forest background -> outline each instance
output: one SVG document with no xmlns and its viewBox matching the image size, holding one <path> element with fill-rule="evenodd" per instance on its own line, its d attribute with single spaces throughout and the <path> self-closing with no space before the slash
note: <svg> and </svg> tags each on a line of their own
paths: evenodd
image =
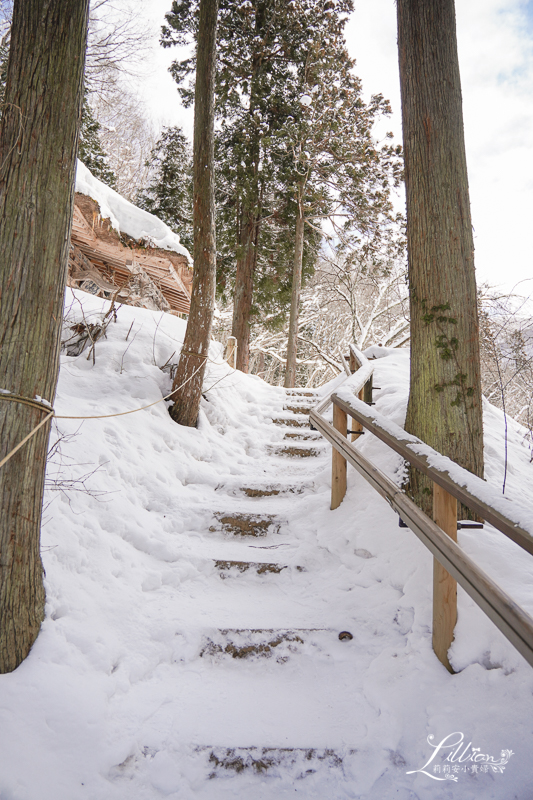
<svg viewBox="0 0 533 800">
<path fill-rule="evenodd" d="M 314 177 L 308 189 L 295 381 L 301 385 L 317 385 L 343 367 L 340 354 L 350 340 L 363 347 L 373 343 L 395 346 L 408 343 L 408 330 L 402 221 L 403 197 L 398 181 L 400 125 L 393 3 L 380 1 L 351 8 L 351 3 L 303 3 L 310 10 L 321 7 L 324 19 L 311 21 L 307 34 L 319 41 L 329 23 L 330 50 L 345 53 L 336 63 L 315 57 L 315 87 L 332 84 L 332 69 L 336 69 L 363 110 L 353 125 L 359 139 L 351 154 L 352 164 L 361 162 L 361 146 L 374 147 L 374 161 L 369 160 L 365 188 L 368 206 L 365 210 L 345 188 L 358 182 L 346 173 L 347 150 L 336 155 L 341 165 L 334 179 L 326 175 L 327 192 Z M 525 98 L 533 83 L 532 3 L 459 3 L 457 13 L 478 275 L 481 290 L 485 395 L 527 424 L 531 416 L 531 350 L 527 283 L 513 288 L 518 279 L 529 278 L 531 261 L 525 221 L 532 192 L 531 159 L 524 158 L 526 142 L 531 140 L 533 110 Z M 166 219 L 190 248 L 190 114 L 167 68 L 193 53 L 185 30 L 178 47 L 163 49 L 158 43 L 169 1 L 96 0 L 92 5 L 91 44 L 81 157 L 93 172 L 132 200 Z M 253 147 L 224 161 L 221 152 L 224 137 L 236 135 L 235 108 L 218 113 L 219 264 L 217 338 L 225 339 L 232 329 L 235 271 L 244 248 L 234 203 L 236 174 L 240 172 L 241 190 L 258 205 L 261 192 L 260 226 L 252 220 L 252 231 L 260 227 L 261 247 L 254 247 L 254 292 L 248 307 L 250 326 L 249 362 L 240 363 L 274 383 L 284 382 L 289 341 L 289 313 L 296 243 L 298 181 L 310 164 L 297 159 L 297 146 L 318 147 L 317 120 L 324 120 L 324 104 L 340 101 L 309 88 L 309 64 L 299 63 L 297 52 L 292 55 L 296 73 L 281 72 L 273 76 L 290 96 L 288 112 L 272 126 L 269 109 L 262 108 L 260 153 L 253 165 Z M 246 184 L 254 170 L 261 172 L 269 152 L 271 172 L 253 187 Z M 276 7 L 276 3 L 240 3 L 243 20 L 247 8 Z M 367 182 L 378 166 L 381 194 Z M 9 18 L 10 3 L 1 1 L 3 23 Z M 387 101 L 377 93 L 384 89 L 396 114 L 387 113 Z M 355 142 L 346 127 L 338 140 Z M 279 17 L 278 26 L 290 30 L 290 20 Z M 228 52 L 231 56 L 237 42 L 228 38 Z M 285 40 L 303 35 L 296 27 Z M 322 128 L 322 143 L 332 137 Z M 271 98 L 273 85 L 262 89 Z M 355 74 L 364 76 L 364 84 L 357 83 Z M 495 121 L 494 103 L 501 109 Z M 357 55 L 355 71 L 349 60 Z M 226 80 L 226 93 L 235 76 Z"/>
</svg>

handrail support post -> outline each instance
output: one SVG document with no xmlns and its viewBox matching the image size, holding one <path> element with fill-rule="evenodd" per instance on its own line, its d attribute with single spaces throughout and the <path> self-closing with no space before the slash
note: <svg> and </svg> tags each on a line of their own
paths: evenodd
<svg viewBox="0 0 533 800">
<path fill-rule="evenodd" d="M 331 499 L 331 511 L 339 507 L 346 494 L 347 484 L 347 461 L 333 446 L 332 451 L 332 476 Z M 347 437 L 347 414 L 335 404 L 333 404 L 333 426 L 343 437 Z"/>
<path fill-rule="evenodd" d="M 236 369 L 237 353 L 237 339 L 233 336 L 229 336 L 227 341 L 226 356 L 226 361 L 232 369 Z"/>
<path fill-rule="evenodd" d="M 363 431 L 364 429 L 363 425 L 354 419 L 351 428 L 352 426 L 353 432 L 351 436 L 351 442 L 356 441 L 358 437 L 358 433 Z M 366 389 L 367 383 L 359 392 L 357 398 L 364 401 L 364 397 Z"/>
<path fill-rule="evenodd" d="M 448 657 L 448 652 L 454 637 L 454 631 L 457 620 L 457 582 L 438 561 L 434 558 L 433 577 L 433 627 L 432 640 L 434 652 L 445 667 L 453 673 Z M 433 520 L 451 539 L 457 542 L 457 500 L 444 489 L 437 484 L 433 482 Z"/>
</svg>

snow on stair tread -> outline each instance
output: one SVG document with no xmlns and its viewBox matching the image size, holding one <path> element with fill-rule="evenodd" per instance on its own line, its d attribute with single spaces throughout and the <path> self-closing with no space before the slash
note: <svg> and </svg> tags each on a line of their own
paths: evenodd
<svg viewBox="0 0 533 800">
<path fill-rule="evenodd" d="M 270 514 L 264 514 L 237 512 L 215 512 L 214 516 L 218 522 L 220 527 L 210 526 L 210 531 L 222 530 L 226 533 L 228 533 L 238 536 L 246 536 L 261 537 L 273 533 L 278 534 L 281 527 L 284 522 L 274 515 Z"/>
<path fill-rule="evenodd" d="M 302 415 L 295 415 L 293 416 L 280 416 L 273 419 L 273 423 L 280 426 L 297 427 L 302 427 L 310 428 L 308 416 L 307 418 Z"/>
<path fill-rule="evenodd" d="M 305 650 L 308 654 L 314 650 L 323 651 L 327 645 L 328 638 L 335 641 L 335 631 L 317 628 L 259 629 L 222 629 L 215 631 L 204 637 L 204 641 L 199 657 L 210 657 L 216 660 L 223 659 L 245 660 L 268 659 L 273 658 L 279 664 L 286 663 L 290 657 L 299 654 Z"/>
<path fill-rule="evenodd" d="M 332 793 L 332 779 L 344 783 L 357 778 L 356 761 L 362 757 L 358 748 L 344 744 L 331 747 L 289 746 L 285 743 L 279 746 L 178 745 L 173 753 L 173 763 L 185 760 L 188 765 L 188 774 L 194 775 L 195 796 L 212 800 L 233 800 L 237 797 L 262 799 L 266 796 L 262 793 L 269 781 L 283 782 L 283 786 L 272 787 L 267 797 L 297 796 L 323 800 L 328 787 L 330 797 L 348 797 Z M 106 777 L 113 785 L 125 781 L 130 783 L 141 774 L 153 775 L 152 763 L 161 751 L 147 745 L 139 747 L 119 764 L 112 767 Z M 317 787 L 317 778 L 322 787 Z M 245 796 L 241 791 L 249 791 Z"/>
<path fill-rule="evenodd" d="M 267 575 L 278 574 L 285 570 L 294 570 L 297 572 L 304 572 L 305 568 L 297 565 L 295 566 L 273 562 L 265 562 L 219 559 L 214 562 L 215 568 L 219 571 L 220 575 L 223 579 L 234 577 L 249 571 L 258 575 Z"/>
<path fill-rule="evenodd" d="M 227 777 L 228 773 L 241 774 L 250 773 L 264 776 L 278 773 L 281 766 L 285 775 L 290 775 L 291 779 L 299 781 L 315 773 L 320 769 L 338 769 L 343 770 L 348 759 L 358 751 L 351 748 L 317 748 L 263 747 L 216 747 L 205 746 L 196 748 L 198 753 L 205 753 L 210 771 L 209 778 Z"/>
<path fill-rule="evenodd" d="M 312 441 L 323 442 L 324 440 L 320 433 L 316 432 L 310 430 L 309 432 L 286 432 L 284 435 L 284 440 L 288 439 L 300 441 Z"/>
<path fill-rule="evenodd" d="M 295 414 L 300 415 L 309 415 L 309 414 L 313 407 L 307 404 L 306 405 L 294 404 L 289 405 L 285 405 L 284 408 L 285 411 L 289 411 Z"/>
<path fill-rule="evenodd" d="M 325 449 L 323 446 L 319 447 L 317 446 L 311 447 L 307 445 L 296 443 L 292 444 L 284 444 L 270 445 L 268 448 L 268 452 L 272 455 L 276 455 L 284 457 L 295 458 L 316 457 L 322 455 Z"/>
<path fill-rule="evenodd" d="M 306 481 L 296 484 L 293 481 L 289 482 L 283 482 L 268 480 L 246 481 L 241 478 L 236 478 L 223 483 L 216 487 L 216 491 L 233 497 L 242 496 L 255 499 L 270 497 L 280 497 L 303 494 L 306 491 L 312 491 L 314 487 L 313 481 Z"/>
</svg>

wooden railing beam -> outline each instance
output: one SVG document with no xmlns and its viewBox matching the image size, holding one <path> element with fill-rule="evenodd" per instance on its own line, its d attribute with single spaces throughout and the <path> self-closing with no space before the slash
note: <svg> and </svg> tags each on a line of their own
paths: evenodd
<svg viewBox="0 0 533 800">
<path fill-rule="evenodd" d="M 390 422 L 386 428 L 381 426 L 367 409 L 353 408 L 334 393 L 330 400 L 336 405 L 415 467 L 481 518 L 493 526 L 529 553 L 533 555 L 533 535 L 474 494 L 471 490 L 455 482 L 448 472 L 431 465 L 430 456 L 415 452 L 408 441 L 402 441 L 390 432 Z M 487 484 L 480 478 L 465 470 L 465 479 L 471 486 L 477 483 L 486 491 Z M 417 440 L 419 444 L 430 450 L 427 446 Z M 436 456 L 441 455 L 434 451 L 430 451 Z M 404 431 L 400 429 L 402 434 L 407 437 Z"/>
<path fill-rule="evenodd" d="M 533 618 L 527 613 L 508 595 L 446 534 L 416 506 L 412 500 L 375 466 L 361 455 L 336 429 L 313 409 L 310 413 L 311 422 L 324 436 L 389 504 L 440 563 L 486 614 L 527 661 L 533 667 Z"/>
</svg>

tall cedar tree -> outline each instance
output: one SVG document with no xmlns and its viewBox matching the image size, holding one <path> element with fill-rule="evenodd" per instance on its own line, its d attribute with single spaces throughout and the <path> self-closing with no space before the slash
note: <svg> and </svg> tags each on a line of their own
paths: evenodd
<svg viewBox="0 0 533 800">
<path fill-rule="evenodd" d="M 407 199 L 407 230 L 411 320 L 411 374 L 406 429 L 478 476 L 483 476 L 483 445 L 478 316 L 471 219 L 463 128 L 462 105 L 453 0 L 398 0 L 398 34 Z M 431 508 L 431 489 L 428 479 L 413 470 L 410 479 L 412 493 L 419 505 L 429 512 Z"/>
<path fill-rule="evenodd" d="M 193 247 L 192 224 L 192 155 L 189 143 L 181 128 L 177 127 L 170 127 L 164 129 L 153 150 L 147 163 L 152 173 L 151 183 L 137 197 L 136 203 L 142 208 L 156 215 L 178 234 L 183 245 L 192 252 Z"/>
<path fill-rule="evenodd" d="M 2 391 L 28 399 L 43 398 L 52 405 L 57 383 L 61 326 L 74 194 L 75 161 L 83 95 L 83 78 L 87 31 L 88 0 L 15 0 L 3 114 L 0 123 L 0 232 L 2 316 L 0 322 L 0 370 Z M 44 612 L 44 592 L 40 551 L 40 522 L 49 426 L 47 422 L 0 470 L 0 501 L 2 509 L 0 531 L 0 672 L 12 671 L 26 657 L 38 633 Z M 46 408 L 6 400 L 6 394 L 0 402 L 0 455 L 5 456 L 46 417 Z"/>
<path fill-rule="evenodd" d="M 116 188 L 116 177 L 108 162 L 108 157 L 100 140 L 101 125 L 95 117 L 88 100 L 89 94 L 85 86 L 79 135 L 78 152 L 78 157 L 91 172 L 95 176 L 112 188 Z M 9 30 L 0 41 L 0 115 L 1 117 L 7 74 L 10 34 Z"/>
<path fill-rule="evenodd" d="M 281 166 L 273 156 L 270 146 L 271 139 L 287 120 L 299 114 L 295 91 L 297 80 L 295 66 L 304 62 L 308 48 L 317 37 L 316 33 L 330 15 L 342 15 L 352 9 L 352 0 L 300 0 L 290 3 L 285 0 L 259 0 L 238 4 L 231 0 L 221 0 L 218 39 L 219 63 L 216 88 L 216 111 L 219 122 L 217 162 L 226 178 L 226 191 L 221 210 L 221 247 L 236 252 L 233 333 L 238 342 L 237 366 L 244 371 L 248 371 L 250 327 L 254 298 L 254 282 L 261 250 L 261 232 L 266 218 L 280 228 L 287 214 L 295 215 L 296 205 L 285 202 L 282 208 L 272 206 L 272 201 L 286 183 L 280 177 Z M 196 35 L 197 1 L 175 1 L 166 17 L 168 25 L 163 28 L 162 45 L 186 44 Z M 195 68 L 194 57 L 174 63 L 171 71 L 178 84 L 181 96 L 187 102 L 190 98 L 190 90 L 186 84 L 187 78 Z M 273 251 L 281 237 L 266 238 L 265 245 L 271 249 L 265 260 L 270 267 Z M 276 289 L 279 270 L 274 267 L 272 289 Z M 263 284 L 264 292 L 270 284 L 267 279 Z"/>
<path fill-rule="evenodd" d="M 197 46 L 197 61 L 194 109 L 193 174 L 193 200 L 194 272 L 190 310 L 184 342 L 173 386 L 175 390 L 173 397 L 174 403 L 170 410 L 171 417 L 181 425 L 193 426 L 197 423 L 204 375 L 209 349 L 215 298 L 216 268 L 215 200 L 214 193 L 214 95 L 216 64 L 217 0 L 200 0 Z"/>
<path fill-rule="evenodd" d="M 280 143 L 291 155 L 291 164 L 287 174 L 289 190 L 293 193 L 297 205 L 291 304 L 285 387 L 295 386 L 298 333 L 299 301 L 302 276 L 302 261 L 306 229 L 316 229 L 325 218 L 331 223 L 341 239 L 356 232 L 378 238 L 379 229 L 389 225 L 393 215 L 390 197 L 391 188 L 399 182 L 401 174 L 401 148 L 386 144 L 377 145 L 372 135 L 373 124 L 382 115 L 390 113 L 389 105 L 381 95 L 374 96 L 368 105 L 361 100 L 361 82 L 352 74 L 355 63 L 348 55 L 343 35 L 344 22 L 330 14 L 321 28 L 320 35 L 309 49 L 306 60 L 300 70 L 299 97 L 301 108 L 298 119 L 285 124 L 280 136 Z"/>
</svg>

